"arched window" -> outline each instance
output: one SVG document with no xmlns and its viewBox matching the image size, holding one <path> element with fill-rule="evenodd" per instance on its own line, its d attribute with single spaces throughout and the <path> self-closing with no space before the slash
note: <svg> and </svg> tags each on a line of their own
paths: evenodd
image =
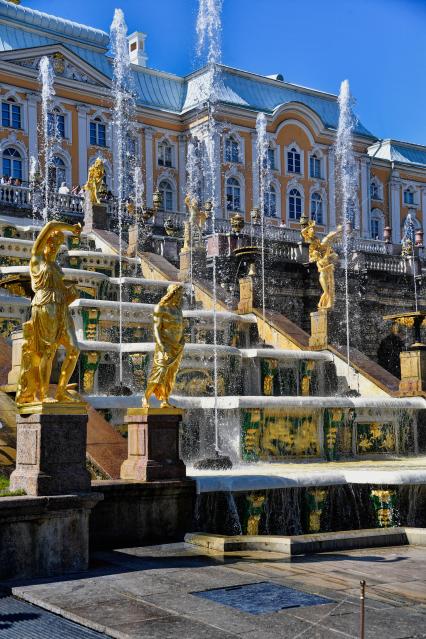
<svg viewBox="0 0 426 639">
<path fill-rule="evenodd" d="M 373 209 L 370 213 L 370 224 L 369 228 L 370 234 L 371 239 L 383 239 L 384 223 L 384 217 L 382 211 L 379 209 Z"/>
<path fill-rule="evenodd" d="M 173 163 L 172 162 L 172 154 L 173 150 L 171 145 L 166 141 L 164 141 L 159 144 L 158 149 L 158 165 L 166 167 L 172 167 Z"/>
<path fill-rule="evenodd" d="M 168 180 L 162 180 L 159 185 L 159 190 L 162 196 L 162 209 L 165 211 L 173 211 L 173 190 L 172 186 Z"/>
<path fill-rule="evenodd" d="M 236 178 L 232 177 L 227 179 L 226 186 L 226 205 L 228 211 L 240 211 L 241 205 L 241 190 L 239 181 Z"/>
<path fill-rule="evenodd" d="M 409 205 L 414 205 L 415 203 L 415 196 L 414 192 L 412 188 L 407 188 L 404 192 L 403 196 L 404 198 L 404 204 Z"/>
<path fill-rule="evenodd" d="M 310 157 L 310 177 L 313 178 L 321 179 L 321 160 L 318 156 L 318 155 L 314 153 Z"/>
<path fill-rule="evenodd" d="M 17 104 L 13 98 L 10 98 L 2 102 L 2 126 L 12 128 L 18 129 L 22 128 L 21 121 L 21 106 Z"/>
<path fill-rule="evenodd" d="M 234 136 L 229 136 L 225 142 L 225 162 L 239 163 L 240 161 L 239 143 Z"/>
<path fill-rule="evenodd" d="M 293 147 L 287 151 L 287 171 L 291 173 L 296 173 L 301 174 L 301 155 L 295 147 Z"/>
<path fill-rule="evenodd" d="M 264 212 L 265 216 L 270 217 L 276 217 L 277 213 L 276 192 L 275 186 L 271 183 L 269 190 L 266 190 L 264 196 Z"/>
<path fill-rule="evenodd" d="M 59 156 L 54 156 L 50 167 L 49 174 L 50 181 L 52 189 L 58 190 L 62 183 L 62 182 L 66 182 L 66 167 L 64 162 Z"/>
<path fill-rule="evenodd" d="M 65 138 L 65 117 L 57 107 L 53 111 L 48 113 L 48 134 L 53 137 L 61 138 Z"/>
<path fill-rule="evenodd" d="M 22 181 L 22 159 L 20 153 L 16 149 L 12 148 L 6 148 L 3 153 L 3 175 L 12 178 L 16 178 Z"/>
<path fill-rule="evenodd" d="M 100 117 L 95 117 L 93 121 L 90 122 L 90 144 L 92 145 L 106 147 L 106 126 L 102 121 Z"/>
<path fill-rule="evenodd" d="M 300 192 L 294 187 L 289 194 L 288 200 L 289 218 L 293 220 L 297 220 L 300 219 L 302 212 L 302 198 Z"/>
<path fill-rule="evenodd" d="M 318 193 L 314 193 L 311 195 L 310 210 L 310 215 L 311 219 L 322 225 L 323 223 L 323 203 L 321 195 Z"/>
</svg>

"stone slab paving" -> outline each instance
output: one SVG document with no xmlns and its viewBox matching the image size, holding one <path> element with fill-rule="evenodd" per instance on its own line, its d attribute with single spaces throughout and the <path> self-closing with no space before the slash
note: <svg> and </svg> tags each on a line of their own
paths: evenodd
<svg viewBox="0 0 426 639">
<path fill-rule="evenodd" d="M 281 554 L 258 551 L 252 552 L 212 553 L 182 544 L 171 544 L 165 546 L 143 547 L 96 553 L 92 567 L 87 573 L 73 575 L 65 580 L 41 580 L 29 583 L 9 584 L 15 596 L 110 636 L 120 639 L 229 639 L 233 638 L 256 639 L 312 639 L 359 638 L 359 581 L 364 578 L 367 583 L 366 618 L 366 639 L 426 639 L 426 547 L 412 546 L 357 550 L 291 558 Z M 332 603 L 306 607 L 289 608 L 270 613 L 255 615 L 191 594 L 198 591 L 257 583 L 266 581 L 330 598 Z"/>
</svg>

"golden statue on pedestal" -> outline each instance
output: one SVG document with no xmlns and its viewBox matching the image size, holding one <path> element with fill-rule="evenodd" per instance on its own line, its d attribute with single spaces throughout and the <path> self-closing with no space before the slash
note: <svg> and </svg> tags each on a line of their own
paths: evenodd
<svg viewBox="0 0 426 639">
<path fill-rule="evenodd" d="M 197 198 L 193 197 L 193 198 L 188 194 L 185 198 L 185 203 L 189 212 L 189 220 L 184 225 L 184 244 L 182 249 L 183 251 L 191 249 L 191 233 L 192 235 L 192 244 L 196 243 L 197 244 L 201 243 L 202 239 L 202 234 L 208 215 L 204 209 L 200 209 Z"/>
<path fill-rule="evenodd" d="M 32 312 L 31 319 L 23 324 L 23 341 L 20 376 L 15 400 L 19 406 L 39 402 L 73 402 L 78 401 L 68 394 L 67 386 L 76 364 L 79 352 L 72 319 L 68 307 L 78 296 L 75 286 L 65 286 L 63 271 L 56 262 L 58 252 L 65 239 L 63 232 L 67 231 L 79 236 L 82 228 L 80 224 L 72 225 L 56 221 L 50 221 L 43 227 L 33 245 L 30 262 L 31 287 L 35 294 L 32 303 Z M 59 346 L 65 347 L 65 357 L 61 370 L 55 399 L 49 397 L 49 385 L 53 361 Z"/>
<path fill-rule="evenodd" d="M 337 227 L 336 231 L 330 233 L 321 240 L 316 236 L 315 229 L 315 221 L 311 220 L 301 229 L 301 234 L 303 238 L 309 245 L 309 262 L 316 262 L 319 275 L 319 280 L 323 293 L 318 304 L 318 309 L 330 309 L 334 307 L 335 299 L 335 282 L 334 275 L 335 265 L 338 261 L 338 255 L 333 249 L 333 242 L 340 237 L 342 230 L 342 226 Z"/>
<path fill-rule="evenodd" d="M 92 204 L 101 204 L 100 197 L 105 191 L 104 181 L 105 175 L 104 161 L 101 158 L 97 158 L 94 163 L 89 169 L 87 181 L 83 188 L 90 193 L 90 200 Z"/>
<path fill-rule="evenodd" d="M 185 340 L 182 309 L 183 303 L 183 286 L 179 284 L 172 284 L 168 288 L 166 293 L 154 310 L 154 328 L 155 346 L 152 370 L 149 376 L 145 393 L 144 406 L 148 407 L 151 395 L 155 395 L 161 402 L 161 408 L 170 408 L 169 398 L 173 389 L 183 354 Z"/>
</svg>

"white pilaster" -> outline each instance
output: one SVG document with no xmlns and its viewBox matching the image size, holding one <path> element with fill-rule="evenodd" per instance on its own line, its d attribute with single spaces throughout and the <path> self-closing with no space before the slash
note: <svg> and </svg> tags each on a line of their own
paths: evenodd
<svg viewBox="0 0 426 639">
<path fill-rule="evenodd" d="M 153 204 L 153 140 L 154 128 L 149 127 L 145 129 L 145 155 L 146 177 L 146 205 L 151 208 Z"/>
<path fill-rule="evenodd" d="M 34 93 L 29 93 L 27 96 L 28 120 L 28 143 L 29 159 L 33 156 L 37 162 L 38 160 L 38 138 L 37 115 L 37 104 L 39 100 L 39 96 Z"/>
<path fill-rule="evenodd" d="M 252 199 L 252 208 L 258 206 L 259 202 L 259 191 L 260 187 L 259 180 L 259 174 L 257 160 L 257 136 L 256 132 L 251 134 L 252 144 L 252 182 L 253 186 L 252 191 L 253 194 Z"/>
<path fill-rule="evenodd" d="M 400 196 L 401 186 L 399 176 L 392 175 L 390 182 L 390 204 L 391 214 L 392 236 L 392 242 L 396 244 L 400 243 L 401 239 L 401 234 L 400 203 Z"/>
<path fill-rule="evenodd" d="M 187 138 L 185 134 L 178 135 L 178 172 L 179 182 L 178 205 L 178 209 L 181 213 L 185 211 L 185 205 L 184 201 L 186 193 L 186 142 Z"/>
<path fill-rule="evenodd" d="M 370 198 L 370 160 L 367 156 L 363 156 L 360 158 L 361 170 L 361 207 L 360 205 L 361 213 L 361 218 L 360 237 L 369 237 L 369 220 Z"/>
<path fill-rule="evenodd" d="M 335 163 L 334 152 L 331 147 L 328 151 L 328 199 L 329 205 L 328 226 L 328 230 L 334 230 L 336 227 L 336 217 L 335 194 Z"/>
<path fill-rule="evenodd" d="M 88 130 L 87 115 L 89 108 L 85 105 L 77 105 L 78 119 L 78 154 L 79 168 L 78 172 L 80 185 L 84 185 L 87 181 L 88 167 Z"/>
</svg>

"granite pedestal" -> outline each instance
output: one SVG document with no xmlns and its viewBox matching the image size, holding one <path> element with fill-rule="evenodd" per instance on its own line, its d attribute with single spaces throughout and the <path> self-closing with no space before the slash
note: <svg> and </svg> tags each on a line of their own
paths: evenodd
<svg viewBox="0 0 426 639">
<path fill-rule="evenodd" d="M 309 339 L 309 345 L 312 350 L 323 350 L 327 348 L 328 344 L 328 309 L 319 309 L 319 310 L 310 314 L 311 318 L 311 335 Z"/>
<path fill-rule="evenodd" d="M 179 428 L 182 417 L 182 411 L 178 409 L 170 409 L 142 408 L 129 410 L 125 420 L 128 425 L 128 457 L 123 463 L 121 469 L 121 479 L 141 481 L 148 481 L 178 479 L 186 478 L 186 466 L 179 457 Z"/>
<path fill-rule="evenodd" d="M 10 482 L 12 490 L 23 489 L 27 495 L 47 495 L 72 494 L 78 492 L 90 492 L 91 487 L 90 476 L 86 468 L 86 452 L 87 414 L 31 414 L 27 415 L 17 415 L 17 443 L 16 470 L 12 473 Z"/>
</svg>

